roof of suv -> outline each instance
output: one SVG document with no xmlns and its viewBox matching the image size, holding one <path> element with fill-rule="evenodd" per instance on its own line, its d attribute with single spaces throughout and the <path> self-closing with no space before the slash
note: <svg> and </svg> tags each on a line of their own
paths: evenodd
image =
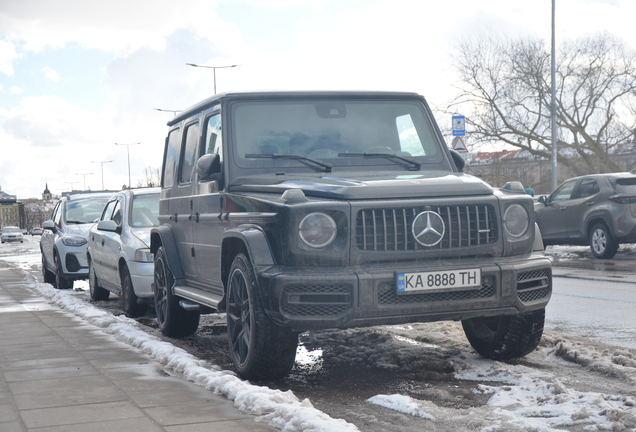
<svg viewBox="0 0 636 432">
<path fill-rule="evenodd" d="M 193 114 L 201 111 L 211 106 L 216 102 L 221 100 L 230 98 L 237 99 L 243 98 L 248 99 L 257 99 L 262 98 L 267 99 L 278 98 L 282 99 L 291 98 L 314 97 L 325 98 L 340 97 L 369 98 L 369 97 L 382 98 L 387 98 L 404 97 L 411 98 L 415 97 L 420 98 L 424 97 L 413 92 L 379 91 L 251 91 L 247 92 L 228 92 L 220 93 L 199 102 L 186 109 L 177 116 L 166 123 L 169 127 L 189 117 Z"/>
</svg>

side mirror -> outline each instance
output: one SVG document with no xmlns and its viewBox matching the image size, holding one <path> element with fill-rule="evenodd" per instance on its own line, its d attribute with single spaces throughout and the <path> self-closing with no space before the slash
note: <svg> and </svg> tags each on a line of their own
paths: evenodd
<svg viewBox="0 0 636 432">
<path fill-rule="evenodd" d="M 538 198 L 538 202 L 539 202 L 547 206 L 547 197 L 545 196 L 541 196 Z"/>
<path fill-rule="evenodd" d="M 452 159 L 457 168 L 459 172 L 463 172 L 463 170 L 465 165 L 465 161 L 463 158 L 457 151 L 450 149 L 450 154 L 451 152 Z"/>
<path fill-rule="evenodd" d="M 197 160 L 196 167 L 196 172 L 198 176 L 199 180 L 207 181 L 218 180 L 220 179 L 221 167 L 221 159 L 219 154 L 207 154 L 202 156 Z"/>
<path fill-rule="evenodd" d="M 42 223 L 42 228 L 46 230 L 48 230 L 54 233 L 58 230 L 57 229 L 55 222 L 51 220 L 47 220 Z"/>
<path fill-rule="evenodd" d="M 120 231 L 119 227 L 115 221 L 111 220 L 101 220 L 103 221 L 99 221 L 97 225 L 97 229 L 101 231 L 114 232 L 119 233 Z"/>
</svg>

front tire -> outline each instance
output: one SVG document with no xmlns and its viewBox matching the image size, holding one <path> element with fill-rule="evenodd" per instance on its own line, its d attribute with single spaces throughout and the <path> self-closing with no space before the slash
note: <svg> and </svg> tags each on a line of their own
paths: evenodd
<svg viewBox="0 0 636 432">
<path fill-rule="evenodd" d="M 256 279 L 250 260 L 242 253 L 236 256 L 231 267 L 228 280 L 227 307 L 227 326 L 230 354 L 239 375 L 244 379 L 263 380 L 282 378 L 290 372 L 294 364 L 298 341 L 298 334 L 288 329 L 274 324 L 267 316 L 264 310 L 257 287 Z"/>
<path fill-rule="evenodd" d="M 163 247 L 159 247 L 155 256 L 154 270 L 155 300 L 155 308 L 157 321 L 159 329 L 165 336 L 174 337 L 182 337 L 191 335 L 195 333 L 199 325 L 200 315 L 200 311 L 187 311 L 180 306 L 178 298 L 171 292 L 174 284 L 174 277 L 168 265 L 166 253 Z"/>
<path fill-rule="evenodd" d="M 47 284 L 55 285 L 55 274 L 49 270 L 48 270 L 46 262 L 46 260 L 43 253 L 42 254 L 42 271 L 43 279 L 44 283 L 49 283 Z"/>
<path fill-rule="evenodd" d="M 92 264 L 92 260 L 89 259 L 88 263 L 89 269 L 89 282 L 90 296 L 93 301 L 107 300 L 110 296 L 110 292 L 100 286 L 94 267 Z"/>
<path fill-rule="evenodd" d="M 474 318 L 461 321 L 464 331 L 471 345 L 481 356 L 495 360 L 508 360 L 525 356 L 536 349 L 541 339 L 543 331 L 545 318 L 545 309 L 541 309 L 524 314 L 493 317 L 486 317 Z"/>
<path fill-rule="evenodd" d="M 55 274 L 55 287 L 58 289 L 68 289 L 72 288 L 73 282 L 65 278 L 62 273 L 62 266 L 59 254 L 55 253 L 54 256 L 54 260 L 56 269 Z"/>
<path fill-rule="evenodd" d="M 615 256 L 619 246 L 615 239 L 612 236 L 607 226 L 603 223 L 596 223 L 593 227 L 589 235 L 589 241 L 592 253 L 596 258 L 603 259 L 610 259 Z"/>
<path fill-rule="evenodd" d="M 145 313 L 147 308 L 145 304 L 139 304 L 137 295 L 135 294 L 130 273 L 127 267 L 123 266 L 121 273 L 122 299 L 125 313 L 128 317 L 135 318 L 143 316 Z"/>
</svg>

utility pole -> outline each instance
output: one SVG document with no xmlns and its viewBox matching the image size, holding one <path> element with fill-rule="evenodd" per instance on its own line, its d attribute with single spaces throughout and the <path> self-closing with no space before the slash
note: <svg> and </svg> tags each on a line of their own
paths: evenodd
<svg viewBox="0 0 636 432">
<path fill-rule="evenodd" d="M 185 64 L 193 67 L 197 67 L 208 68 L 213 69 L 214 85 L 214 94 L 216 94 L 216 69 L 225 68 L 233 68 L 241 65 L 235 64 L 236 65 L 216 66 L 212 66 L 200 65 L 191 63 L 187 63 Z"/>
<path fill-rule="evenodd" d="M 558 184 L 557 150 L 556 125 L 556 84 L 555 39 L 555 4 L 556 0 L 552 0 L 552 23 L 551 46 L 551 152 L 552 166 L 551 191 L 555 190 Z"/>
<path fill-rule="evenodd" d="M 102 187 L 102 191 L 105 191 L 104 184 L 103 167 L 104 163 L 109 163 L 113 161 L 111 160 L 107 161 L 90 161 L 93 163 L 100 163 L 101 165 L 101 169 Z"/>
<path fill-rule="evenodd" d="M 94 173 L 76 173 L 74 174 L 83 176 L 83 190 L 86 191 L 86 187 L 85 180 L 86 175 L 91 175 Z"/>
<path fill-rule="evenodd" d="M 129 190 L 131 187 L 131 183 L 130 166 L 129 147 L 132 145 L 138 145 L 142 143 L 138 142 L 136 143 L 126 144 L 116 143 L 113 144 L 117 145 L 124 145 L 127 147 L 128 165 L 128 175 L 129 179 L 128 186 Z"/>
</svg>

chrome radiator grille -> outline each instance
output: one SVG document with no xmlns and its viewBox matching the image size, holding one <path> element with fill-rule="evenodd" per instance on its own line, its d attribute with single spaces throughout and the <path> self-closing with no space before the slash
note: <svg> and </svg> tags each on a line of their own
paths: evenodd
<svg viewBox="0 0 636 432">
<path fill-rule="evenodd" d="M 356 244 L 358 249 L 368 251 L 413 250 L 420 249 L 449 249 L 469 246 L 490 245 L 496 243 L 498 234 L 495 209 L 490 205 L 464 205 L 460 206 L 430 206 L 418 208 L 370 209 L 359 210 L 356 219 Z M 445 224 L 445 233 L 441 242 L 431 247 L 424 247 L 416 242 L 411 230 L 412 222 L 418 214 L 426 210 L 436 211 L 442 218 Z"/>
</svg>

